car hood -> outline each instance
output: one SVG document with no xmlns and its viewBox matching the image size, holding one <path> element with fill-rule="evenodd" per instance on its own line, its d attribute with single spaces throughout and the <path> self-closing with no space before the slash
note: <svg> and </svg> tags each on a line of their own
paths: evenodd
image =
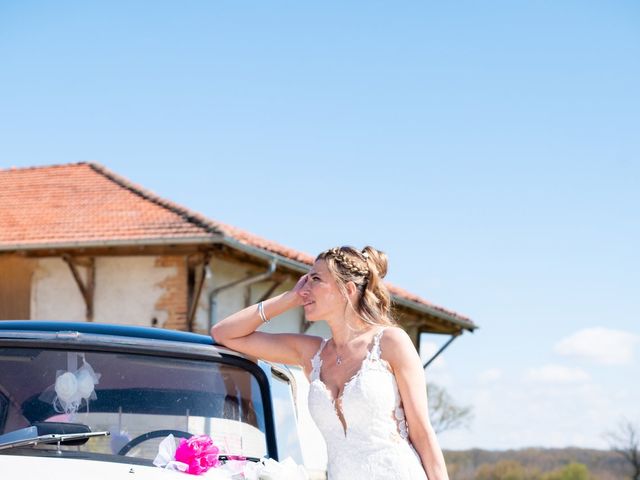
<svg viewBox="0 0 640 480">
<path fill-rule="evenodd" d="M 114 480 L 126 479 L 131 480 L 155 480 L 159 479 L 170 480 L 187 480 L 186 474 L 162 469 L 158 467 L 81 459 L 63 458 L 53 458 L 2 454 L 0 458 L 1 478 L 25 480 L 40 480 L 48 478 L 67 480 L 105 479 Z"/>
</svg>

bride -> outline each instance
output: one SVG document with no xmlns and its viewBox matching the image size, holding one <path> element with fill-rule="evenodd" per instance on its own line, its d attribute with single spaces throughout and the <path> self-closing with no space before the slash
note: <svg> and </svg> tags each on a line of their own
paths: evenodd
<svg viewBox="0 0 640 480">
<path fill-rule="evenodd" d="M 216 341 L 235 350 L 270 361 L 302 366 L 310 382 L 309 397 L 310 413 L 324 437 L 328 448 L 328 480 L 407 480 L 411 479 L 448 480 L 444 459 L 429 418 L 424 374 L 420 359 L 408 335 L 390 317 L 390 296 L 382 281 L 387 271 L 386 254 L 367 246 L 362 251 L 346 246 L 326 250 L 318 256 L 310 272 L 302 276 L 293 289 L 235 313 L 213 326 L 211 333 Z M 302 334 L 272 334 L 256 331 L 262 324 L 288 310 L 299 306 L 303 307 L 306 319 L 311 321 L 326 320 L 333 336 L 328 339 Z"/>
</svg>

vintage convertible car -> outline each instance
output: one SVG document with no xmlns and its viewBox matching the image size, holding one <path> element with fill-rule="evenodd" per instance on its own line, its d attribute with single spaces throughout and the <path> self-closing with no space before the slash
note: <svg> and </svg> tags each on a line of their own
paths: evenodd
<svg viewBox="0 0 640 480">
<path fill-rule="evenodd" d="M 24 480 L 48 478 L 71 480 L 93 478 L 127 479 L 186 478 L 184 473 L 167 471 L 153 465 L 160 442 L 170 434 L 180 438 L 206 434 L 211 437 L 223 456 L 241 456 L 249 459 L 290 457 L 300 465 L 302 461 L 296 418 L 294 377 L 287 368 L 251 359 L 213 343 L 209 336 L 152 328 L 101 324 L 28 321 L 0 321 L 0 477 Z"/>
</svg>

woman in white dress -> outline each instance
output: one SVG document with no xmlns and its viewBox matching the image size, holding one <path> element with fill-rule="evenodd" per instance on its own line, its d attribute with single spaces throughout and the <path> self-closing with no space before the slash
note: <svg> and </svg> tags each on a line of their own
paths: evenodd
<svg viewBox="0 0 640 480">
<path fill-rule="evenodd" d="M 390 317 L 390 296 L 382 281 L 387 271 L 387 259 L 385 254 L 371 247 L 365 247 L 362 251 L 349 247 L 336 247 L 320 253 L 309 273 L 301 277 L 294 289 L 233 314 L 212 327 L 211 334 L 216 341 L 238 351 L 270 361 L 302 366 L 310 381 L 309 409 L 328 445 L 328 480 L 411 480 L 415 479 L 448 480 L 444 459 L 429 418 L 424 374 L 420 359 L 409 337 Z M 299 306 L 303 307 L 306 319 L 311 321 L 326 320 L 333 336 L 328 339 L 302 334 L 270 334 L 256 331 L 262 324 L 288 310 Z"/>
</svg>

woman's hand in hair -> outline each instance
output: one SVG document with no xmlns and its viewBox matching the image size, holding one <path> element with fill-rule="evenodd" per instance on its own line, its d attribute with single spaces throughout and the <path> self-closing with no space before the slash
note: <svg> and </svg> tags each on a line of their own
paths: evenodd
<svg viewBox="0 0 640 480">
<path fill-rule="evenodd" d="M 288 292 L 294 298 L 297 305 L 303 305 L 304 301 L 303 291 L 309 280 L 309 275 L 308 273 L 301 276 L 298 280 L 296 284 L 293 289 Z"/>
</svg>

